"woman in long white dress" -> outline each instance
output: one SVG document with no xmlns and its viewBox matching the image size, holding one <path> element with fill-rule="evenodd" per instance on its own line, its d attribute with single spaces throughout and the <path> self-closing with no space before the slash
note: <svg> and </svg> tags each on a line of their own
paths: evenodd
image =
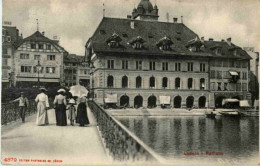
<svg viewBox="0 0 260 166">
<path fill-rule="evenodd" d="M 35 100 L 35 101 L 37 104 L 37 112 L 36 125 L 40 126 L 49 124 L 47 112 L 48 107 L 49 109 L 49 105 L 48 96 L 43 92 L 46 92 L 46 89 L 45 88 L 41 88 L 40 90 L 41 92 L 42 93 L 38 94 Z"/>
</svg>

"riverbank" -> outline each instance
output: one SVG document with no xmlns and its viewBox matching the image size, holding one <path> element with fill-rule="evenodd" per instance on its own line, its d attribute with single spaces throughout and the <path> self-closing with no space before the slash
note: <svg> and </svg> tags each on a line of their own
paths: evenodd
<svg viewBox="0 0 260 166">
<path fill-rule="evenodd" d="M 209 112 L 209 113 L 213 111 L 215 114 L 220 115 L 221 115 L 220 112 L 223 111 L 230 111 L 227 109 L 216 109 L 214 112 L 213 109 L 190 109 L 192 110 L 184 109 L 164 109 L 160 108 L 146 109 L 148 108 L 132 109 L 129 108 L 125 109 L 107 109 L 105 110 L 113 116 L 204 116 L 205 114 L 205 113 Z M 256 113 L 257 112 L 251 113 L 249 110 L 249 114 L 246 115 L 249 116 L 258 116 L 258 112 Z"/>
</svg>

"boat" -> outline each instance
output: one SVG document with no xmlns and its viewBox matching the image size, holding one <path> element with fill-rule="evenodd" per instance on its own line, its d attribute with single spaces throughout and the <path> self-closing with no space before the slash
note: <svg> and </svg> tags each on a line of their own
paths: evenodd
<svg viewBox="0 0 260 166">
<path fill-rule="evenodd" d="M 212 112 L 208 113 L 205 113 L 206 117 L 209 118 L 215 118 L 216 114 Z"/>
<path fill-rule="evenodd" d="M 235 117 L 239 117 L 241 114 L 237 111 L 223 111 L 219 112 L 219 113 L 224 116 Z"/>
</svg>

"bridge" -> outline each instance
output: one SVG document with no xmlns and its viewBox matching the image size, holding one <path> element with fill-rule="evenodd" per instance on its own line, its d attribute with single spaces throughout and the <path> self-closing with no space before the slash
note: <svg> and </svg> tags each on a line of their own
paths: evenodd
<svg viewBox="0 0 260 166">
<path fill-rule="evenodd" d="M 18 105 L 2 105 L 2 144 L 1 146 L 2 156 L 1 160 L 3 164 L 54 164 L 77 164 L 92 165 L 128 162 L 138 162 L 145 163 L 149 162 L 162 163 L 163 159 L 147 146 L 116 119 L 110 115 L 93 101 L 89 101 L 87 112 L 91 124 L 85 127 L 71 126 L 68 120 L 68 126 L 56 126 L 55 113 L 54 109 L 48 109 L 48 116 L 50 124 L 46 126 L 38 126 L 35 124 L 36 118 L 36 104 L 31 100 L 27 113 L 26 122 L 23 124 L 19 118 Z"/>
</svg>

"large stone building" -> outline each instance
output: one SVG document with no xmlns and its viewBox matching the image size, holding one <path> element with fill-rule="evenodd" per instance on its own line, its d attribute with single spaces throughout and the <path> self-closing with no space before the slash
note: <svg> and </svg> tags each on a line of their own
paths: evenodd
<svg viewBox="0 0 260 166">
<path fill-rule="evenodd" d="M 80 84 L 86 87 L 89 87 L 90 85 L 90 71 L 89 67 L 87 63 L 85 63 L 85 58 L 84 56 L 80 56 L 73 54 L 69 54 L 64 57 L 64 82 L 67 87 Z"/>
<path fill-rule="evenodd" d="M 19 87 L 32 86 L 37 86 L 38 80 L 38 69 L 40 69 L 39 72 L 40 85 L 49 87 L 52 86 L 59 86 L 62 81 L 63 83 L 63 56 L 67 54 L 66 50 L 58 44 L 58 41 L 49 39 L 50 38 L 45 37 L 44 33 L 45 32 L 41 33 L 37 30 L 35 33 L 28 37 L 17 41 L 15 44 L 14 63 L 14 74 L 15 80 L 14 84 Z M 38 63 L 41 67 L 37 68 Z"/>
<path fill-rule="evenodd" d="M 118 105 L 127 105 L 131 107 L 154 107 L 162 103 L 169 104 L 173 107 L 177 108 L 206 107 L 222 107 L 222 102 L 223 98 L 234 98 L 245 99 L 248 92 L 248 73 L 249 69 L 248 64 L 250 58 L 245 51 L 231 43 L 231 38 L 226 41 L 205 41 L 182 23 L 178 22 L 177 18 L 174 18 L 172 23 L 162 22 L 158 22 L 158 8 L 155 4 L 154 8 L 148 0 L 141 0 L 137 9 L 133 10 L 132 16 L 127 16 L 127 19 L 111 18 L 104 17 L 93 35 L 86 43 L 86 58 L 94 64 L 95 68 L 93 74 L 94 90 L 95 98 L 98 103 L 111 102 L 117 102 Z"/>
<path fill-rule="evenodd" d="M 14 52 L 15 50 L 14 45 L 15 41 L 21 38 L 21 36 L 19 36 L 19 31 L 16 27 L 12 26 L 3 26 L 2 29 L 2 71 L 2 88 L 6 88 L 10 87 L 14 85 L 14 70 L 13 70 L 15 65 L 14 64 Z"/>
</svg>

